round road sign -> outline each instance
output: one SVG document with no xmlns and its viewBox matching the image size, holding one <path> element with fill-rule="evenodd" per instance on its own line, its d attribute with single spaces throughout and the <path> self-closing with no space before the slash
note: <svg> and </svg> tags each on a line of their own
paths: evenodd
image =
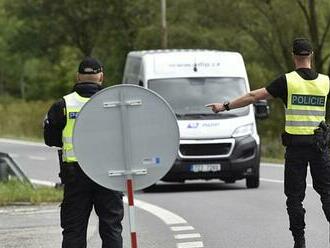
<svg viewBox="0 0 330 248">
<path fill-rule="evenodd" d="M 175 115 L 167 102 L 153 91 L 135 85 L 120 85 L 107 88 L 95 94 L 82 108 L 76 121 L 73 136 L 74 152 L 83 171 L 93 180 L 106 188 L 122 191 L 126 189 L 126 179 L 131 178 L 134 182 L 134 190 L 142 189 L 155 183 L 167 173 L 173 164 L 176 157 L 179 145 L 179 129 Z"/>
</svg>

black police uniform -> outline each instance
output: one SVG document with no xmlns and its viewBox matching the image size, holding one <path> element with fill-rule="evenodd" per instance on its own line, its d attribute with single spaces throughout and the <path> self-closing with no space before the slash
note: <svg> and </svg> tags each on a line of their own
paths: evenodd
<svg viewBox="0 0 330 248">
<path fill-rule="evenodd" d="M 285 193 L 287 197 L 287 211 L 289 216 L 290 226 L 293 236 L 296 241 L 304 237 L 305 220 L 304 222 L 305 210 L 302 203 L 305 196 L 307 168 L 308 164 L 310 165 L 310 169 L 313 181 L 313 187 L 321 197 L 322 207 L 328 221 L 330 224 L 330 164 L 328 150 L 320 151 L 315 147 L 313 135 L 292 135 L 285 132 L 282 136 L 283 143 L 286 147 L 285 160 L 285 177 L 284 181 Z M 274 80 L 266 89 L 272 96 L 281 98 L 285 105 L 287 106 L 287 97 L 288 93 L 287 86 L 287 81 L 285 75 L 282 75 Z M 299 75 L 306 80 L 313 80 L 318 77 L 318 73 L 311 69 L 305 68 L 301 68 L 296 70 Z"/>
<path fill-rule="evenodd" d="M 102 241 L 102 248 L 122 248 L 122 227 L 121 223 L 124 214 L 122 196 L 124 195 L 120 192 L 109 190 L 93 182 L 82 170 L 77 162 L 72 163 L 63 163 L 61 166 L 60 175 L 61 179 L 64 184 L 64 197 L 61 206 L 61 223 L 63 237 L 62 248 L 82 248 L 86 247 L 86 239 L 87 227 L 90 214 L 93 207 L 99 219 L 99 231 Z M 45 120 L 44 127 L 44 135 L 45 143 L 49 146 L 53 146 L 62 147 L 62 132 L 66 124 L 65 109 L 65 101 L 62 99 L 52 105 Z M 83 82 L 85 83 L 78 83 L 74 86 L 73 90 L 83 97 L 90 97 L 95 93 L 101 89 L 101 86 L 95 83 Z"/>
</svg>

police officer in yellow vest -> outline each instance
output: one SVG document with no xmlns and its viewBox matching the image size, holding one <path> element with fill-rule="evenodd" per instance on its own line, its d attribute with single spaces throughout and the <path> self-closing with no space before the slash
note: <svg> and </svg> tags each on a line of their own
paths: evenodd
<svg viewBox="0 0 330 248">
<path fill-rule="evenodd" d="M 44 135 L 45 143 L 49 146 L 53 146 L 60 147 L 62 152 L 60 175 L 62 183 L 64 184 L 64 197 L 61 207 L 61 225 L 63 229 L 63 235 L 62 248 L 83 248 L 87 247 L 86 240 L 87 227 L 90 214 L 93 207 L 99 219 L 99 230 L 103 248 L 122 248 L 122 227 L 121 222 L 124 214 L 123 210 L 122 193 L 107 189 L 93 182 L 81 169 L 74 154 L 72 140 L 73 129 L 75 121 L 82 107 L 89 99 L 94 94 L 102 88 L 103 74 L 103 67 L 99 61 L 93 58 L 88 57 L 81 62 L 78 69 L 77 78 L 77 82 L 74 86 L 72 92 L 53 104 L 48 112 L 44 122 Z M 94 165 L 97 167 L 97 160 Z"/>
<path fill-rule="evenodd" d="M 313 56 L 312 46 L 308 39 L 298 38 L 293 41 L 293 59 L 295 70 L 289 73 L 282 75 L 270 83 L 268 87 L 255 90 L 230 102 L 208 104 L 207 107 L 211 107 L 214 112 L 227 111 L 231 109 L 243 107 L 262 99 L 281 98 L 285 106 L 285 131 L 282 136 L 282 144 L 286 146 L 285 163 L 285 193 L 287 197 L 286 201 L 290 224 L 290 228 L 295 242 L 294 248 L 306 248 L 304 233 L 305 225 L 304 217 L 305 213 L 302 203 L 305 197 L 307 166 L 310 165 L 311 174 L 313 179 L 313 187 L 320 194 L 324 212 L 329 223 L 330 221 L 330 164 L 329 160 L 328 149 L 321 149 L 316 145 L 314 131 L 319 129 L 320 123 L 325 120 L 327 98 L 329 94 L 329 77 L 315 72 L 311 67 L 312 56 Z"/>
</svg>

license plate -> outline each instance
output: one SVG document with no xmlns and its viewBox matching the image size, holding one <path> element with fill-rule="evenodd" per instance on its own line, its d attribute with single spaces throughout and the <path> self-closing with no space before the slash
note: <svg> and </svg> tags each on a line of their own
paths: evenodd
<svg viewBox="0 0 330 248">
<path fill-rule="evenodd" d="M 191 169 L 190 167 L 191 172 L 196 172 L 194 173 L 201 172 L 216 172 L 221 170 L 221 165 L 219 164 L 194 164 L 196 165 L 191 165 Z"/>
</svg>

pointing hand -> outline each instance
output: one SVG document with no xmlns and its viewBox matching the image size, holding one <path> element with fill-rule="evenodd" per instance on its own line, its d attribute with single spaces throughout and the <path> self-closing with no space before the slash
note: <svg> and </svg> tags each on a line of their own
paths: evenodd
<svg viewBox="0 0 330 248">
<path fill-rule="evenodd" d="M 225 109 L 222 103 L 211 103 L 204 106 L 206 107 L 210 107 L 214 113 L 216 113 L 224 111 Z"/>
</svg>

